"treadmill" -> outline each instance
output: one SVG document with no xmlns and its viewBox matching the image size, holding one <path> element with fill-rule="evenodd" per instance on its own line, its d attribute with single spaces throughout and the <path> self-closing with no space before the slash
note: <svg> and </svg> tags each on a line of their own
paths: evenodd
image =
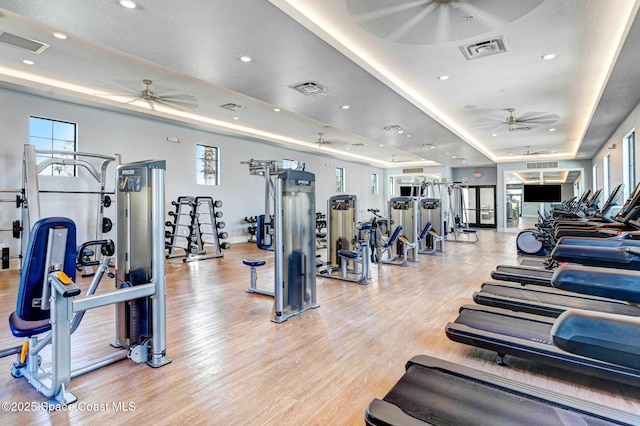
<svg viewBox="0 0 640 426">
<path fill-rule="evenodd" d="M 640 333 L 640 317 L 575 309 L 566 310 L 557 318 L 489 306 L 465 305 L 460 308 L 458 318 L 445 326 L 446 334 L 451 340 L 498 352 L 498 364 L 504 364 L 504 356 L 508 354 L 584 374 L 636 386 L 640 385 L 640 343 L 636 340 Z M 640 292 L 636 279 L 621 280 L 618 286 L 610 285 L 605 282 L 596 282 L 568 280 L 565 289 L 598 296 L 605 294 L 612 299 L 624 300 L 636 303 L 640 300 Z"/>
<path fill-rule="evenodd" d="M 534 285 L 523 286 L 517 283 L 499 282 L 488 282 L 483 284 L 480 291 L 473 293 L 473 299 L 477 304 L 504 308 L 516 311 L 554 317 L 558 316 L 568 309 L 579 309 L 632 316 L 640 316 L 640 296 L 637 292 L 638 282 L 640 282 L 640 272 L 583 266 L 579 265 L 562 265 L 556 271 L 552 280 L 553 287 Z M 573 290 L 590 283 L 593 287 L 590 295 L 579 293 Z M 612 288 L 617 298 L 607 297 L 611 294 Z"/>
<path fill-rule="evenodd" d="M 365 412 L 366 425 L 385 426 L 393 425 L 414 426 L 429 424 L 434 425 L 523 425 L 532 423 L 550 425 L 640 425 L 640 416 L 515 381 L 495 375 L 424 355 L 412 357 L 406 365 L 406 372 L 383 399 L 373 398 Z"/>
</svg>

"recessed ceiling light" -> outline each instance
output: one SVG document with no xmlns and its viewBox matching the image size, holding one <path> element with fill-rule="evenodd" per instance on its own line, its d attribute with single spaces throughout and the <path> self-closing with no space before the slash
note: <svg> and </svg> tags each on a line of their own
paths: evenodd
<svg viewBox="0 0 640 426">
<path fill-rule="evenodd" d="M 557 55 L 554 53 L 550 53 L 542 56 L 542 59 L 546 60 L 550 60 L 554 59 Z"/>
<path fill-rule="evenodd" d="M 405 135 L 407 138 L 411 138 L 413 136 L 410 134 Z"/>
<path fill-rule="evenodd" d="M 59 32 L 54 32 L 53 35 L 57 38 L 63 40 L 67 39 L 67 35 L 63 33 Z"/>
<path fill-rule="evenodd" d="M 447 75 L 443 75 L 436 77 L 440 80 L 445 81 L 443 80 L 448 80 L 449 78 L 449 76 Z"/>
<path fill-rule="evenodd" d="M 339 108 L 346 110 L 350 108 L 350 106 L 348 105 L 343 105 Z"/>
<path fill-rule="evenodd" d="M 136 3 L 132 0 L 120 0 L 120 4 L 124 7 L 127 8 L 132 9 L 136 8 Z"/>
<path fill-rule="evenodd" d="M 274 108 L 273 111 L 275 112 L 279 112 L 282 110 L 279 108 Z"/>
<path fill-rule="evenodd" d="M 397 133 L 399 134 L 403 134 L 404 132 L 404 130 L 398 130 Z"/>
<path fill-rule="evenodd" d="M 456 159 L 456 156 L 454 155 L 451 156 L 452 159 Z"/>
<path fill-rule="evenodd" d="M 239 117 L 235 116 L 234 115 L 233 120 L 239 120 Z"/>
<path fill-rule="evenodd" d="M 251 62 L 252 60 L 253 59 L 249 56 L 247 55 L 243 55 L 238 58 L 243 62 Z"/>
<path fill-rule="evenodd" d="M 383 144 L 379 144 L 379 147 L 383 147 L 384 145 Z"/>
<path fill-rule="evenodd" d="M 350 147 L 348 146 L 344 148 L 347 150 L 350 150 Z"/>
<path fill-rule="evenodd" d="M 550 128 L 549 130 L 550 132 L 554 132 L 557 130 L 554 128 Z"/>
<path fill-rule="evenodd" d="M 494 137 L 498 136 L 497 133 L 493 133 L 490 135 Z"/>
<path fill-rule="evenodd" d="M 34 65 L 35 63 L 34 61 L 26 59 L 25 58 L 22 62 L 25 64 L 30 65 Z"/>
</svg>

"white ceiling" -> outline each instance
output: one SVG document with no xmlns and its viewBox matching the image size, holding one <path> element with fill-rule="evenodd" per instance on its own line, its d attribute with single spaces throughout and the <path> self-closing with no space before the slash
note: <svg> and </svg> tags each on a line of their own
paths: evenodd
<svg viewBox="0 0 640 426">
<path fill-rule="evenodd" d="M 39 56 L 0 41 L 0 86 L 137 114 L 151 114 L 167 120 L 337 156 L 384 167 L 442 164 L 454 167 L 491 165 L 495 162 L 567 158 L 590 159 L 640 99 L 637 77 L 640 67 L 640 25 L 632 26 L 640 0 L 327 0 L 313 2 L 306 0 L 189 0 L 139 0 L 137 9 L 124 9 L 116 0 L 93 2 L 79 0 L 35 1 L 0 0 L 0 31 L 52 45 Z M 193 95 L 198 105 L 177 109 L 160 103 L 132 102 L 138 92 L 145 88 L 142 79 L 152 79 L 151 90 L 157 95 Z M 459 46 L 486 41 L 502 36 L 508 51 L 467 61 Z M 508 108 L 514 108 L 516 118 L 553 116 L 546 125 L 532 125 L 530 130 L 508 131 L 527 127 L 528 123 L 507 126 Z M 303 95 L 289 86 L 312 81 L 327 89 L 320 95 Z M 229 102 L 246 107 L 236 113 L 219 107 Z M 405 133 L 384 130 L 384 126 L 399 125 Z M 63 31 L 69 38 L 59 41 L 51 32 Z M 320 131 L 330 144 L 317 146 Z M 239 61 L 241 54 L 253 57 L 250 63 Z M 556 54 L 554 60 L 542 60 L 543 54 Z M 24 65 L 23 59 L 32 59 L 34 65 Z M 522 156 L 527 150 L 536 156 Z"/>
</svg>

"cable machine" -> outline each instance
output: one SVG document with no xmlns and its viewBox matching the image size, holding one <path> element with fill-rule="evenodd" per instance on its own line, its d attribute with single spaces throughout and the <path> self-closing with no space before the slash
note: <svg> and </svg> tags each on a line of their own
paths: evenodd
<svg viewBox="0 0 640 426">
<path fill-rule="evenodd" d="M 280 323 L 309 309 L 316 308 L 320 305 L 316 304 L 315 225 L 315 175 L 308 172 L 296 170 L 287 170 L 277 175 L 275 182 L 275 214 L 274 218 L 275 226 L 275 271 L 274 300 L 274 317 L 272 321 Z"/>
<path fill-rule="evenodd" d="M 275 211 L 276 198 L 275 179 L 282 173 L 289 170 L 303 171 L 305 164 L 294 160 L 285 160 L 281 161 L 275 160 L 251 160 L 239 162 L 242 164 L 248 164 L 250 175 L 256 175 L 263 176 L 265 181 L 264 200 L 264 214 L 258 216 L 256 226 L 256 243 L 258 248 L 266 250 L 272 249 L 274 234 L 273 212 Z"/>
</svg>

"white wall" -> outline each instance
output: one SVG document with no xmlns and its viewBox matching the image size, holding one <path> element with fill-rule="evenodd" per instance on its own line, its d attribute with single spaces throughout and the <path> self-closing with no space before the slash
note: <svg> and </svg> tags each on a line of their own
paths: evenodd
<svg viewBox="0 0 640 426">
<path fill-rule="evenodd" d="M 78 123 L 78 151 L 110 155 L 121 154 L 123 163 L 152 159 L 167 161 L 166 184 L 167 213 L 171 207 L 169 203 L 180 195 L 208 196 L 224 201 L 222 209 L 230 242 L 247 241 L 245 217 L 261 214 L 264 209 L 264 178 L 248 174 L 248 166 L 239 163 L 251 159 L 270 160 L 295 159 L 306 163 L 306 170 L 316 174 L 316 211 L 326 213 L 327 198 L 335 194 L 335 167 L 344 167 L 346 175 L 346 193 L 358 195 L 361 219 L 367 218 L 366 208 L 384 208 L 384 171 L 378 168 L 322 156 L 308 154 L 263 143 L 157 121 L 0 89 L 0 127 L 3 131 L 0 147 L 0 165 L 4 171 L 0 176 L 0 188 L 22 188 L 22 147 L 29 142 L 29 116 L 35 116 Z M 97 201 L 80 196 L 42 196 L 43 216 L 64 215 L 78 221 L 79 241 L 93 238 L 82 230 L 94 227 Z M 220 186 L 196 185 L 195 144 L 220 147 Z M 41 187 L 52 185 L 66 189 L 96 189 L 86 186 L 87 180 L 79 178 L 50 178 L 41 180 Z M 8 227 L 13 220 L 20 218 L 20 212 L 8 202 L 0 204 L 0 227 Z M 378 173 L 381 186 L 379 195 L 370 194 L 370 173 Z M 10 233 L 3 232 L 0 236 L 0 243 L 10 244 L 13 251 L 18 249 L 18 243 L 11 239 Z M 115 219 L 115 210 L 112 206 L 104 215 Z M 177 137 L 182 141 L 178 144 L 167 142 L 167 137 Z"/>
<path fill-rule="evenodd" d="M 599 188 L 603 186 L 604 178 L 604 157 L 610 153 L 610 189 L 623 182 L 623 143 L 625 136 L 635 129 L 640 129 L 640 104 L 634 108 L 623 122 L 607 141 L 605 141 L 600 149 L 592 160 L 592 165 L 597 164 L 597 180 Z M 639 172 L 640 168 L 640 158 L 638 138 L 636 133 L 636 156 L 635 160 L 636 168 L 636 176 L 640 176 Z M 609 145 L 616 145 L 615 149 L 609 149 Z M 627 193 L 633 188 L 627 188 Z"/>
</svg>

